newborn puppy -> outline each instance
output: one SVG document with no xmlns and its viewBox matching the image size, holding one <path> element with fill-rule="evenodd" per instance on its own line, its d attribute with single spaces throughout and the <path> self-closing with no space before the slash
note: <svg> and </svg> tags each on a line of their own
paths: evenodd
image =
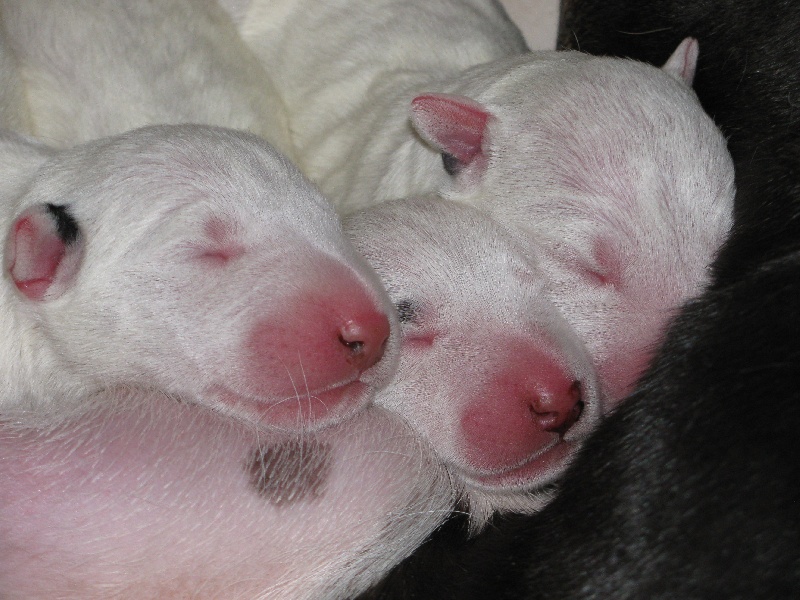
<svg viewBox="0 0 800 600">
<path fill-rule="evenodd" d="M 444 197 L 480 207 L 525 237 L 529 250 L 538 257 L 553 300 L 588 348 L 611 406 L 624 398 L 648 363 L 666 325 L 683 302 L 699 293 L 708 281 L 708 269 L 732 224 L 733 168 L 721 134 L 700 107 L 689 85 L 697 56 L 697 45 L 689 38 L 680 45 L 662 70 L 630 61 L 595 59 L 576 54 L 550 54 L 550 60 L 517 59 L 507 78 L 497 81 L 493 65 L 475 69 L 472 78 L 451 91 L 470 91 L 470 96 L 431 94 L 415 99 L 411 118 L 421 135 L 442 151 L 451 180 L 441 192 Z"/>
<path fill-rule="evenodd" d="M 497 523 L 484 537 L 468 543 L 455 522 L 369 598 L 497 598 L 562 599 L 743 598 L 765 600 L 796 597 L 800 589 L 800 521 L 796 507 L 800 499 L 797 444 L 800 416 L 795 370 L 800 357 L 800 288 L 800 182 L 797 171 L 799 113 L 793 100 L 800 91 L 800 48 L 792 37 L 800 25 L 800 4 L 784 4 L 779 11 L 765 10 L 764 3 L 722 0 L 702 5 L 676 0 L 654 2 L 571 0 L 563 21 L 562 39 L 594 52 L 605 52 L 659 61 L 683 35 L 697 35 L 704 49 L 695 83 L 700 100 L 728 136 L 738 184 L 734 232 L 716 261 L 713 286 L 681 312 L 651 370 L 634 396 L 603 424 L 564 480 L 560 496 L 538 516 Z"/>
<path fill-rule="evenodd" d="M 601 416 L 603 405 L 591 360 L 585 348 L 546 293 L 546 283 L 537 264 L 529 259 L 524 247 L 484 213 L 466 205 L 444 201 L 436 196 L 385 202 L 345 218 L 345 227 L 356 247 L 377 271 L 398 311 L 401 323 L 398 371 L 390 384 L 376 396 L 376 403 L 398 413 L 431 444 L 456 481 L 463 485 L 473 528 L 479 529 L 496 509 L 530 512 L 538 509 L 551 499 L 550 489 Z"/>
<path fill-rule="evenodd" d="M 569 355 L 576 339 L 585 347 L 598 376 L 601 413 L 608 411 L 630 391 L 675 310 L 707 284 L 707 268 L 731 227 L 733 170 L 721 135 L 700 108 L 690 88 L 699 49 L 692 39 L 684 41 L 661 69 L 627 61 L 592 58 L 574 53 L 524 53 L 523 43 L 499 6 L 490 2 L 364 2 L 345 0 L 323 3 L 299 0 L 278 5 L 258 1 L 228 5 L 245 41 L 255 51 L 289 104 L 291 126 L 301 163 L 344 212 L 383 200 L 431 189 L 450 199 L 481 208 L 506 227 L 493 230 L 491 239 L 506 237 L 504 249 L 535 268 L 536 304 L 557 306 L 571 331 L 541 338 L 549 349 L 563 342 Z M 544 505 L 543 492 L 564 467 L 562 462 L 529 469 L 527 481 L 518 468 L 546 446 L 527 419 L 498 419 L 511 406 L 519 406 L 517 390 L 497 386 L 480 405 L 486 426 L 470 428 L 466 407 L 471 396 L 462 377 L 450 378 L 454 358 L 429 362 L 430 378 L 401 366 L 398 378 L 424 391 L 380 394 L 378 401 L 405 415 L 434 445 L 452 469 L 494 507 L 529 511 Z M 414 285 L 416 302 L 443 306 L 450 294 L 455 311 L 474 302 L 475 290 L 505 289 L 499 274 L 511 275 L 491 261 L 494 279 L 458 277 L 465 256 L 471 265 L 484 261 L 485 231 L 441 216 L 438 228 L 422 226 L 411 201 L 366 225 L 348 223 L 354 239 L 381 275 L 405 319 L 410 309 L 392 287 L 396 278 Z M 461 236 L 470 241 L 432 266 L 428 280 L 446 283 L 423 288 L 418 272 L 427 272 L 428 246 Z M 400 210 L 410 210 L 404 235 L 416 242 L 399 254 L 392 248 L 400 242 L 379 222 L 401 223 Z M 532 369 L 514 376 L 519 386 L 552 386 L 552 368 Z M 426 325 L 433 358 L 441 355 L 437 326 Z M 420 357 L 418 349 L 402 346 L 400 363 Z M 455 327 L 460 315 L 445 315 L 446 331 Z M 466 336 L 458 341 L 466 349 L 477 344 Z M 428 232 L 421 240 L 411 230 L 417 226 Z M 446 401 L 433 401 L 435 386 Z M 580 426 L 594 427 L 596 420 L 586 418 Z M 510 319 L 521 330 L 526 319 Z"/>
<path fill-rule="evenodd" d="M 285 158 L 257 137 L 232 130 L 186 125 L 150 127 L 58 152 L 5 132 L 0 139 L 0 158 L 7 169 L 0 191 L 0 229 L 3 233 L 3 276 L 0 287 L 0 375 L 4 383 L 0 398 L 0 414 L 33 425 L 47 425 L 80 413 L 100 390 L 120 386 L 157 390 L 216 408 L 235 417 L 288 429 L 304 429 L 342 421 L 364 407 L 395 372 L 396 348 L 392 324 L 395 313 L 375 275 L 345 239 L 333 209 Z"/>
<path fill-rule="evenodd" d="M 497 521 L 480 536 L 467 542 L 463 525 L 453 522 L 364 599 L 394 600 L 456 598 L 466 600 L 576 600 L 678 598 L 752 598 L 760 600 L 795 597 L 800 589 L 800 553 L 796 542 L 800 533 L 797 505 L 800 494 L 800 472 L 796 440 L 800 417 L 795 370 L 800 357 L 800 324 L 797 298 L 800 291 L 800 256 L 796 239 L 785 256 L 741 275 L 736 282 L 712 290 L 686 308 L 673 327 L 652 368 L 635 394 L 599 426 L 566 476 L 556 499 L 538 515 Z M 767 398 L 777 410 L 753 410 L 755 400 Z"/>
<path fill-rule="evenodd" d="M 702 290 L 708 279 L 707 268 L 731 228 L 733 170 L 723 137 L 702 110 L 690 88 L 699 49 L 690 38 L 679 45 L 662 69 L 629 61 L 562 52 L 525 53 L 522 39 L 499 5 L 487 0 L 378 0 L 291 1 L 278 4 L 255 0 L 226 3 L 246 43 L 253 49 L 287 101 L 291 130 L 301 166 L 344 213 L 378 201 L 434 191 L 450 199 L 480 207 L 502 224 L 525 235 L 528 250 L 549 282 L 549 294 L 592 354 L 610 408 L 631 390 L 676 308 Z"/>
</svg>

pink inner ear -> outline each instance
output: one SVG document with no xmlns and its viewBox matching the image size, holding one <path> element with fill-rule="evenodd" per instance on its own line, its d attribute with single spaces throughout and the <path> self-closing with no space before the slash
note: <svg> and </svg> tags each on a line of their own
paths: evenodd
<svg viewBox="0 0 800 600">
<path fill-rule="evenodd" d="M 22 294 L 32 300 L 41 300 L 54 281 L 56 272 L 66 253 L 66 245 L 55 230 L 52 220 L 45 214 L 33 212 L 19 218 L 13 226 L 10 252 L 13 257 L 9 269 L 14 282 Z"/>
<path fill-rule="evenodd" d="M 412 102 L 412 120 L 416 129 L 425 140 L 442 152 L 453 156 L 461 163 L 468 164 L 481 153 L 484 135 L 490 114 L 479 104 L 465 97 L 442 94 L 428 94 L 416 97 Z"/>
<path fill-rule="evenodd" d="M 683 80 L 687 85 L 691 86 L 695 75 L 697 62 L 699 55 L 699 45 L 697 40 L 688 36 L 679 45 L 667 61 L 662 68 L 666 72 Z"/>
</svg>

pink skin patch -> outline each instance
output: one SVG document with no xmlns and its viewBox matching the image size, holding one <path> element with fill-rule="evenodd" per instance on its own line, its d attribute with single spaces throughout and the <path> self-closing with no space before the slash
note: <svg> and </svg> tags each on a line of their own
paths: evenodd
<svg viewBox="0 0 800 600">
<path fill-rule="evenodd" d="M 535 471 L 535 464 L 552 462 L 553 457 L 547 459 L 546 454 L 553 452 L 560 456 L 563 451 L 563 436 L 578 419 L 582 410 L 581 385 L 566 370 L 557 359 L 539 349 L 517 348 L 506 368 L 488 381 L 485 389 L 473 393 L 473 399 L 469 402 L 460 419 L 464 450 L 463 458 L 480 480 L 502 480 L 519 477 L 520 471 Z"/>
<path fill-rule="evenodd" d="M 466 98 L 444 94 L 427 94 L 416 97 L 413 101 L 411 109 L 415 127 L 426 140 L 442 152 L 452 155 L 462 164 L 470 164 L 482 151 L 484 134 L 490 115 L 478 104 Z"/>
<path fill-rule="evenodd" d="M 433 346 L 438 336 L 438 332 L 432 331 L 403 336 L 402 342 L 403 348 L 412 349 L 427 349 Z"/>
<path fill-rule="evenodd" d="M 254 326 L 246 343 L 248 394 L 229 393 L 222 399 L 264 422 L 279 426 L 295 426 L 303 422 L 315 422 L 337 419 L 348 412 L 360 409 L 370 397 L 370 382 L 362 380 L 364 375 L 382 359 L 390 333 L 390 322 L 363 285 L 350 271 L 338 264 L 333 263 L 324 269 L 325 275 L 309 282 L 291 297 L 284 300 L 282 310 Z"/>
<path fill-rule="evenodd" d="M 41 300 L 52 284 L 66 251 L 66 246 L 45 215 L 32 214 L 21 218 L 14 224 L 11 243 L 12 258 L 10 263 L 9 270 L 15 284 L 21 293 L 31 300 Z"/>
</svg>

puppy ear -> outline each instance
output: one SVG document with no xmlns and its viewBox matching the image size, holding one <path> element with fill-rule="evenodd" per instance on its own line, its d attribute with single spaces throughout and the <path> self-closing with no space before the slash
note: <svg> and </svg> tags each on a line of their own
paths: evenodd
<svg viewBox="0 0 800 600">
<path fill-rule="evenodd" d="M 78 272 L 84 246 L 83 237 L 74 218 L 70 215 L 67 207 L 51 204 L 40 204 L 27 209 L 13 221 L 8 237 L 5 254 L 5 266 L 18 290 L 29 299 L 35 301 L 51 300 L 57 298 L 70 286 Z"/>
<path fill-rule="evenodd" d="M 684 82 L 691 87 L 695 75 L 697 62 L 699 54 L 699 42 L 694 38 L 686 37 L 679 45 L 661 69 Z"/>
<path fill-rule="evenodd" d="M 485 167 L 484 145 L 487 127 L 491 114 L 480 104 L 466 97 L 447 94 L 427 94 L 416 97 L 411 103 L 411 122 L 419 134 L 426 142 L 442 153 L 446 170 L 452 175 L 457 175 L 468 167 L 476 168 L 482 171 Z"/>
</svg>

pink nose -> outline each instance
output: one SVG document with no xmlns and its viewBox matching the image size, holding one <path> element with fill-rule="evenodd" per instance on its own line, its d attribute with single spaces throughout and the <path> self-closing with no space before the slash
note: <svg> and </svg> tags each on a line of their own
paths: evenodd
<svg viewBox="0 0 800 600">
<path fill-rule="evenodd" d="M 576 380 L 572 382 L 568 389 L 563 390 L 563 382 L 559 382 L 557 388 L 541 393 L 534 392 L 528 400 L 529 409 L 531 413 L 531 417 L 542 430 L 564 435 L 580 416 L 582 408 L 582 395 L 580 382 Z"/>
<path fill-rule="evenodd" d="M 355 400 L 352 394 L 332 394 L 326 392 L 359 380 L 364 373 L 381 362 L 390 336 L 391 327 L 388 317 L 365 285 L 346 269 L 334 264 L 327 266 L 327 271 L 285 301 L 284 306 L 254 328 L 247 344 L 252 391 L 266 403 L 280 403 L 288 397 L 318 399 L 314 404 L 331 408 L 336 404 Z M 371 370 L 369 385 L 380 385 L 392 372 L 388 367 L 385 373 Z M 273 409 L 269 415 L 276 415 L 279 409 Z"/>
<path fill-rule="evenodd" d="M 381 360 L 390 334 L 390 324 L 387 316 L 365 302 L 359 302 L 362 306 L 354 308 L 343 306 L 341 302 L 331 303 L 330 298 L 315 298 L 291 311 L 288 323 L 277 324 L 273 320 L 266 321 L 256 328 L 249 344 L 253 367 L 252 374 L 266 402 L 293 396 L 306 396 L 354 381 Z"/>
<path fill-rule="evenodd" d="M 488 382 L 486 389 L 478 391 L 462 415 L 461 424 L 466 460 L 476 469 L 482 471 L 503 471 L 519 465 L 554 445 L 580 417 L 583 405 L 581 385 L 557 359 L 539 350 L 527 349 L 523 360 L 514 360 Z"/>
<path fill-rule="evenodd" d="M 361 373 L 378 363 L 382 358 L 390 333 L 390 325 L 386 315 L 372 311 L 368 311 L 354 316 L 343 325 L 339 329 L 337 338 L 343 352 L 342 357 L 346 363 L 353 366 Z"/>
</svg>

